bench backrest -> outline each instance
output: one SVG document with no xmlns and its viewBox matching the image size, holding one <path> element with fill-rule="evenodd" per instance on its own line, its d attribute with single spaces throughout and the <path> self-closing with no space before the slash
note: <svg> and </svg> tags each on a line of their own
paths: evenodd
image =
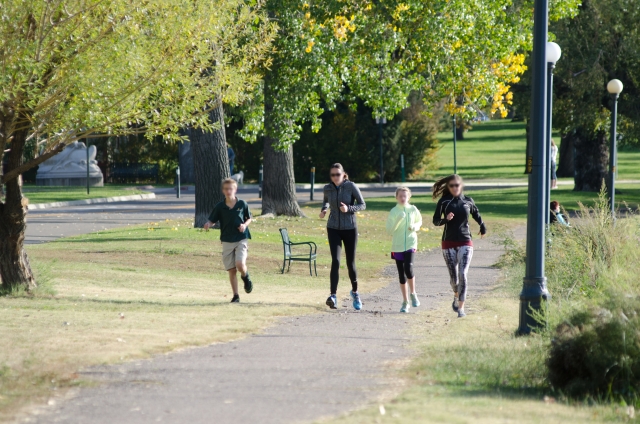
<svg viewBox="0 0 640 424">
<path fill-rule="evenodd" d="M 284 252 L 286 256 L 289 256 L 291 253 L 290 239 L 286 228 L 280 228 L 279 231 L 280 231 L 283 243 Z"/>
</svg>

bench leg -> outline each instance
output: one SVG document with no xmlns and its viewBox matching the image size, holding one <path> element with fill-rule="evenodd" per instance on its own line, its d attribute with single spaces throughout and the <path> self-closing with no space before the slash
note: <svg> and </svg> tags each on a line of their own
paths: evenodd
<svg viewBox="0 0 640 424">
<path fill-rule="evenodd" d="M 282 268 L 281 273 L 284 274 L 286 263 L 286 257 L 283 262 L 283 264 Z"/>
<path fill-rule="evenodd" d="M 317 269 L 316 260 L 314 260 L 314 267 L 315 275 L 317 278 Z"/>
<path fill-rule="evenodd" d="M 310 276 L 313 276 L 312 272 L 311 261 L 310 259 L 309 262 L 309 266 Z"/>
</svg>

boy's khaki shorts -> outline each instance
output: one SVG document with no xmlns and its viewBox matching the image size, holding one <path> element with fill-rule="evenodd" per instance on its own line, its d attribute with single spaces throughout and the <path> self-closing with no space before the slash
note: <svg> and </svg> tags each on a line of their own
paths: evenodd
<svg viewBox="0 0 640 424">
<path fill-rule="evenodd" d="M 223 263 L 226 270 L 231 270 L 236 268 L 236 263 L 239 262 L 246 263 L 247 256 L 248 252 L 248 242 L 247 238 L 237 242 L 222 242 L 222 251 Z"/>
</svg>

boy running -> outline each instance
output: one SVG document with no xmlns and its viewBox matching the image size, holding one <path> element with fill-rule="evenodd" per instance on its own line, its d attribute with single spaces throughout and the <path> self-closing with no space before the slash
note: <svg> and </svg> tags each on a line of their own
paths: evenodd
<svg viewBox="0 0 640 424">
<path fill-rule="evenodd" d="M 232 303 L 239 303 L 237 271 L 240 271 L 241 277 L 244 283 L 244 289 L 246 293 L 251 293 L 253 285 L 248 273 L 246 263 L 248 248 L 248 240 L 251 236 L 248 228 L 252 220 L 249 208 L 246 202 L 236 197 L 237 187 L 237 181 L 227 177 L 222 184 L 222 190 L 225 196 L 225 200 L 218 203 L 214 208 L 207 223 L 203 227 L 206 231 L 216 223 L 220 222 L 220 238 L 223 249 L 222 253 L 223 263 L 229 274 L 229 278 L 233 293 Z"/>
</svg>

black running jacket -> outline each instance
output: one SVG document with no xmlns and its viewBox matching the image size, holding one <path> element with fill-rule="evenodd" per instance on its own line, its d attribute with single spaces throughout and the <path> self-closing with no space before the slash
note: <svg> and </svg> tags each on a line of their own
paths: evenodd
<svg viewBox="0 0 640 424">
<path fill-rule="evenodd" d="M 473 239 L 469 227 L 469 214 L 480 226 L 480 231 L 482 235 L 486 234 L 486 228 L 481 216 L 472 198 L 466 196 L 462 194 L 458 197 L 454 197 L 449 194 L 445 194 L 438 201 L 433 218 L 433 224 L 437 226 L 445 225 L 442 238 L 443 241 L 452 241 L 461 242 Z M 454 216 L 451 221 L 447 221 L 446 216 L 453 211 Z"/>
</svg>

